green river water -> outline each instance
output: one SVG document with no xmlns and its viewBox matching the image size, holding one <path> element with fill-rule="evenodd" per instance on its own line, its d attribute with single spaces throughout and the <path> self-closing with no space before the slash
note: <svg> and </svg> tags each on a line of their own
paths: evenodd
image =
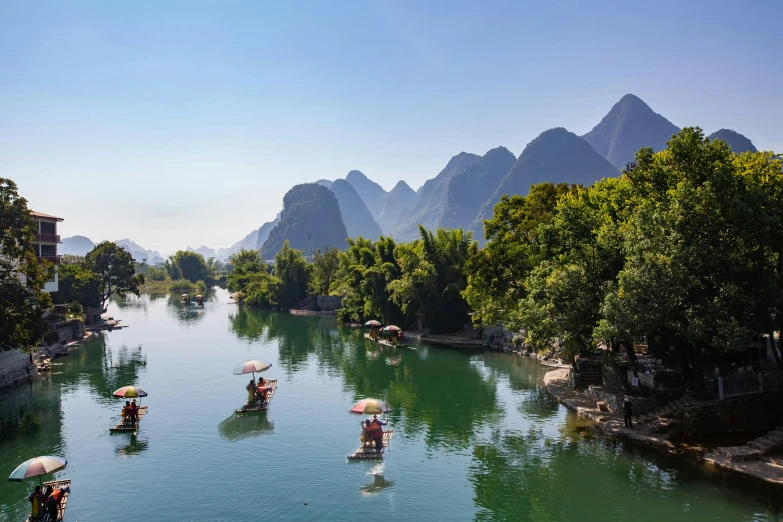
<svg viewBox="0 0 783 522">
<path fill-rule="evenodd" d="M 503 354 L 467 352 L 415 344 L 414 349 L 374 352 L 359 330 L 337 327 L 334 317 L 298 317 L 230 305 L 227 291 L 211 291 L 205 309 L 184 308 L 174 296 L 145 296 L 112 303 L 108 312 L 130 328 L 104 334 L 58 360 L 53 375 L 0 392 L 0 475 L 6 476 L 23 460 L 42 454 L 64 455 L 70 464 L 56 475 L 74 480 L 65 520 L 74 521 L 369 520 L 666 521 L 781 521 L 781 491 L 708 469 L 695 463 L 598 436 L 541 390 L 539 381 L 545 370 L 537 361 Z M 345 457 L 358 447 L 360 417 L 347 412 L 354 401 L 367 396 L 385 398 L 395 410 L 389 416 L 396 433 L 383 463 L 349 463 Z M 269 412 L 242 416 L 232 414 L 245 401 L 247 378 L 231 375 L 235 365 L 249 358 L 265 359 L 274 365 L 264 376 L 280 380 Z M 108 434 L 119 413 L 122 401 L 110 397 L 114 388 L 135 383 L 150 392 L 143 404 L 150 405 L 137 436 Z M 30 508 L 25 498 L 35 482 L 0 484 L 0 521 L 22 521 Z"/>
</svg>

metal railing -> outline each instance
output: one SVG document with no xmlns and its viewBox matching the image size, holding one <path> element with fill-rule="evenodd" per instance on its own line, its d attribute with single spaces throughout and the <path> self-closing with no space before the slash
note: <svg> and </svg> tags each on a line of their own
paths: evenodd
<svg viewBox="0 0 783 522">
<path fill-rule="evenodd" d="M 57 255 L 41 255 L 43 256 L 38 256 L 38 259 L 48 261 L 56 265 L 59 265 L 61 260 L 61 256 Z"/>
<path fill-rule="evenodd" d="M 60 235 L 56 234 L 44 233 L 38 233 L 35 237 L 35 242 L 54 243 L 61 243 Z"/>
<path fill-rule="evenodd" d="M 761 371 L 741 373 L 732 373 L 718 377 L 719 391 L 719 395 L 721 400 L 726 398 L 752 394 L 783 390 L 783 370 L 772 370 L 768 371 Z"/>
</svg>

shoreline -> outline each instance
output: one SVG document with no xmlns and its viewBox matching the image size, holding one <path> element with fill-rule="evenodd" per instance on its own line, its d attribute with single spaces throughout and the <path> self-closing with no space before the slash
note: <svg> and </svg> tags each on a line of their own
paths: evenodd
<svg viewBox="0 0 783 522">
<path fill-rule="evenodd" d="M 774 485 L 783 486 L 783 464 L 766 460 L 742 461 L 733 461 L 723 454 L 702 451 L 696 447 L 673 443 L 667 434 L 646 433 L 636 428 L 625 428 L 622 415 L 599 410 L 593 401 L 571 388 L 568 378 L 569 368 L 559 368 L 547 372 L 542 379 L 544 389 L 561 404 L 581 417 L 594 422 L 597 429 L 606 436 L 652 447 L 677 455 L 691 458 L 703 464 L 739 474 Z"/>
</svg>

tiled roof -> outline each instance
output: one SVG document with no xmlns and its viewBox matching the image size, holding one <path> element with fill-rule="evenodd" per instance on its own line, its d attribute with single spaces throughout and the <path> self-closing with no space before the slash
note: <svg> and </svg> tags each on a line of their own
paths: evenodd
<svg viewBox="0 0 783 522">
<path fill-rule="evenodd" d="M 54 219 L 59 221 L 63 221 L 63 218 L 61 218 L 51 215 L 35 211 L 31 211 L 31 215 L 34 217 L 43 218 Z"/>
</svg>

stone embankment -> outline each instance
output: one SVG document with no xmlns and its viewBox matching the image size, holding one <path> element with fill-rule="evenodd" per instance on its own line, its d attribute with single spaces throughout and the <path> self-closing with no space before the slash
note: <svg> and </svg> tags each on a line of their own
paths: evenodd
<svg viewBox="0 0 783 522">
<path fill-rule="evenodd" d="M 579 390 L 574 390 L 569 380 L 569 368 L 561 368 L 546 373 L 543 379 L 543 383 L 548 392 L 567 408 L 581 416 L 595 422 L 598 429 L 603 433 L 609 436 L 659 448 L 672 453 L 687 455 L 723 469 L 735 471 L 772 484 L 783 485 L 783 457 L 769 454 L 783 448 L 783 426 L 741 447 L 720 448 L 716 451 L 705 454 L 702 448 L 672 442 L 669 433 L 656 431 L 666 431 L 667 419 L 679 415 L 689 416 L 689 411 L 702 410 L 709 411 L 720 406 L 713 401 L 702 403 L 687 395 L 678 398 L 661 407 L 634 418 L 634 428 L 625 428 L 623 416 L 601 408 L 592 395 Z"/>
</svg>

